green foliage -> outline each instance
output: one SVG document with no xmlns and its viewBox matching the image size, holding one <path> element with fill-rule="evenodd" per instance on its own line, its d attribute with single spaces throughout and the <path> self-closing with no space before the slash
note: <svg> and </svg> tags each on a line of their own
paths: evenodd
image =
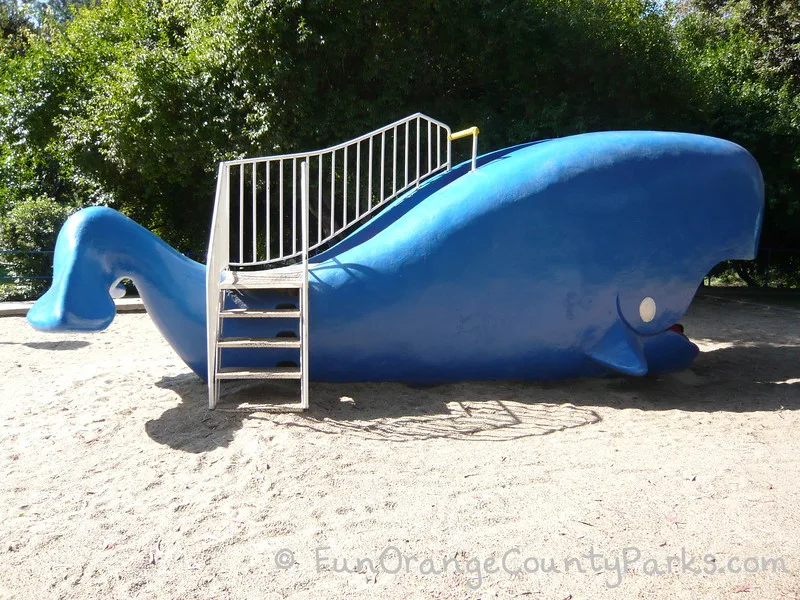
<svg viewBox="0 0 800 600">
<path fill-rule="evenodd" d="M 740 143 L 756 157 L 764 174 L 768 207 L 762 237 L 762 246 L 777 248 L 800 247 L 800 45 L 796 42 L 800 27 L 800 5 L 772 0 L 739 0 L 724 2 L 717 0 L 701 10 L 692 11 L 680 21 L 677 32 L 695 79 L 696 100 L 701 120 L 695 125 L 699 130 Z"/>
<path fill-rule="evenodd" d="M 650 0 L 518 0 L 499 5 L 488 0 L 432 0 L 416 5 L 356 0 L 164 0 L 107 0 L 91 10 L 80 11 L 66 28 L 35 39 L 25 57 L 7 65 L 0 94 L 0 128 L 7 142 L 1 152 L 8 168 L 1 172 L 11 197 L 40 192 L 71 203 L 112 205 L 130 215 L 181 249 L 204 248 L 212 201 L 215 163 L 224 158 L 311 148 L 339 141 L 420 109 L 459 125 L 479 123 L 485 133 L 482 148 L 600 128 L 631 127 L 669 127 L 677 123 L 689 102 L 678 66 L 668 20 Z"/>
<path fill-rule="evenodd" d="M 771 245 L 799 244 L 800 96 L 797 77 L 796 8 L 786 0 L 685 0 L 673 8 L 655 0 L 426 0 L 414 3 L 356 0 L 106 0 L 102 2 L 50 0 L 49 9 L 15 23 L 0 45 L 0 216 L 45 195 L 62 208 L 106 203 L 126 213 L 182 251 L 206 248 L 217 162 L 229 158 L 305 150 L 339 142 L 418 110 L 457 126 L 480 125 L 482 151 L 523 141 L 601 129 L 668 129 L 700 131 L 735 140 L 754 152 L 766 175 L 770 207 L 764 234 Z"/>
<path fill-rule="evenodd" d="M 28 17 L 24 14 L 19 12 L 13 4 L 0 4 L 0 30 L 2 33 L 0 40 L 0 47 L 5 52 L 19 52 L 23 50 L 25 46 L 27 36 L 33 26 Z"/>
<path fill-rule="evenodd" d="M 784 251 L 767 249 L 760 252 L 755 261 L 725 261 L 716 266 L 708 276 L 717 285 L 736 287 L 744 286 L 751 287 L 800 288 L 800 252 L 792 251 Z"/>
<path fill-rule="evenodd" d="M 52 273 L 52 255 L 38 252 L 44 250 L 50 250 L 54 247 L 57 234 L 64 222 L 75 209 L 64 206 L 45 196 L 41 196 L 20 201 L 7 213 L 0 218 L 0 248 L 11 250 L 18 253 L 0 254 L 0 263 L 7 276 L 17 278 L 11 287 L 7 285 L 0 289 L 0 300 L 5 300 L 37 297 L 49 287 L 49 280 L 25 278 L 44 276 Z"/>
<path fill-rule="evenodd" d="M 10 17 L 10 20 L 21 19 L 29 28 L 35 28 L 36 24 L 40 24 L 48 20 L 54 20 L 58 22 L 64 22 L 69 20 L 78 8 L 97 4 L 99 0 L 5 0 L 0 7 L 0 24 L 4 16 Z"/>
</svg>

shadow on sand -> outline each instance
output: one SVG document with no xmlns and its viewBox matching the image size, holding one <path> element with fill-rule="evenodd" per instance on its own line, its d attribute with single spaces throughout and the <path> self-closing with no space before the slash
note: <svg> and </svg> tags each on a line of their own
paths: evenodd
<svg viewBox="0 0 800 600">
<path fill-rule="evenodd" d="M 60 340 L 44 342 L 10 342 L 4 341 L 0 343 L 6 345 L 23 345 L 29 348 L 39 350 L 54 350 L 63 351 L 74 350 L 86 347 L 90 345 L 90 342 L 82 340 Z"/>
<path fill-rule="evenodd" d="M 300 415 L 251 412 L 230 412 L 227 408 L 268 398 L 273 402 L 297 402 L 297 382 L 269 382 L 224 390 L 219 410 L 209 412 L 206 407 L 206 384 L 192 373 L 163 379 L 156 384 L 179 395 L 182 402 L 145 426 L 151 439 L 180 450 L 197 453 L 228 445 L 246 418 L 279 423 L 281 427 L 309 429 L 324 434 L 345 434 L 397 442 L 441 438 L 486 441 L 508 441 L 601 423 L 598 407 L 641 410 L 730 411 L 734 412 L 800 410 L 800 346 L 748 345 L 743 344 L 700 354 L 692 370 L 660 377 L 599 379 L 555 382 L 466 382 L 419 388 L 397 383 L 345 384 L 313 383 L 311 387 L 312 409 Z"/>
</svg>

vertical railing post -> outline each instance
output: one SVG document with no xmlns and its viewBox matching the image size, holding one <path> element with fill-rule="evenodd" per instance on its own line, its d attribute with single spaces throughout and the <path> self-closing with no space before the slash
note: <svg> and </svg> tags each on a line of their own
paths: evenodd
<svg viewBox="0 0 800 600">
<path fill-rule="evenodd" d="M 318 196 L 317 227 L 318 231 L 317 238 L 317 243 L 321 242 L 323 238 L 322 227 L 323 201 L 323 155 L 321 152 L 318 157 Z"/>
<path fill-rule="evenodd" d="M 258 262 L 257 231 L 257 162 L 252 162 L 252 192 L 251 203 L 252 201 L 251 214 L 252 218 L 251 233 L 252 252 L 251 253 L 253 262 Z"/>
<path fill-rule="evenodd" d="M 372 189 L 373 177 L 372 173 L 373 163 L 373 140 L 374 136 L 370 136 L 369 141 L 369 156 L 368 179 L 368 187 L 367 191 L 368 197 L 368 210 L 372 210 Z"/>
<path fill-rule="evenodd" d="M 478 144 L 478 135 L 477 128 L 475 128 L 475 132 L 472 139 L 472 157 L 471 170 L 474 171 L 476 170 L 476 163 Z"/>
<path fill-rule="evenodd" d="M 335 229 L 335 181 L 336 159 L 336 150 L 333 150 L 331 157 L 331 182 L 330 205 L 330 229 L 329 236 L 333 236 Z"/>
<path fill-rule="evenodd" d="M 266 222 L 265 226 L 266 230 L 266 238 L 265 242 L 266 248 L 266 257 L 269 262 L 271 255 L 271 196 L 270 167 L 271 161 L 267 160 L 265 169 L 266 171 L 266 196 L 265 200 L 266 208 Z"/>
<path fill-rule="evenodd" d="M 428 157 L 428 162 L 427 175 L 432 169 L 432 142 L 431 137 L 432 125 L 430 121 L 427 121 L 427 135 Z"/>
<path fill-rule="evenodd" d="M 385 135 L 386 131 L 383 130 L 381 140 L 381 157 L 380 162 L 381 166 L 380 171 L 380 197 L 379 202 L 382 203 L 384 198 L 385 186 L 385 181 L 384 183 L 385 175 Z"/>
<path fill-rule="evenodd" d="M 223 220 L 220 226 L 220 238 L 218 252 L 218 264 L 221 269 L 227 269 L 230 261 L 230 170 L 230 166 L 224 164 L 224 181 L 225 183 L 222 196 L 222 202 L 220 208 Z"/>
<path fill-rule="evenodd" d="M 218 384 L 216 377 L 218 366 L 218 356 L 216 344 L 219 333 L 219 313 L 221 301 L 220 288 L 220 277 L 222 270 L 227 269 L 230 261 L 230 166 L 220 162 L 218 171 L 216 195 L 206 265 L 206 312 L 207 354 L 208 401 L 209 409 L 215 409 L 218 395 Z"/>
<path fill-rule="evenodd" d="M 410 122 L 406 121 L 405 126 L 405 151 L 404 174 L 404 189 L 408 184 L 408 174 L 409 152 L 409 123 Z"/>
<path fill-rule="evenodd" d="M 244 203 L 244 179 L 245 165 L 243 163 L 239 165 L 239 245 L 239 255 L 236 262 L 242 262 L 245 260 L 244 253 L 244 212 L 245 208 Z"/>
<path fill-rule="evenodd" d="M 292 242 L 292 254 L 296 254 L 297 250 L 297 233 L 296 229 L 297 223 L 297 200 L 298 202 L 297 193 L 297 158 L 292 159 L 292 224 L 291 228 Z"/>
<path fill-rule="evenodd" d="M 446 148 L 447 158 L 446 156 L 447 171 L 450 171 L 452 166 L 451 148 L 452 146 L 451 133 L 448 129 L 446 132 L 447 137 L 446 138 Z"/>
<path fill-rule="evenodd" d="M 356 201 L 355 214 L 355 220 L 357 220 L 360 215 L 360 198 L 361 182 L 360 178 L 361 174 L 361 142 L 358 142 L 356 146 L 356 181 L 355 179 L 356 186 L 355 203 Z"/>
<path fill-rule="evenodd" d="M 421 160 L 420 153 L 420 119 L 421 118 L 417 117 L 416 122 L 416 154 L 415 158 L 416 164 L 416 187 L 419 188 L 420 170 L 420 164 Z"/>
<path fill-rule="evenodd" d="M 278 197 L 279 207 L 279 213 L 278 217 L 279 221 L 279 250 L 278 255 L 280 259 L 284 256 L 284 243 L 283 239 L 284 227 L 283 220 L 284 222 L 284 174 L 283 159 L 278 161 L 279 169 L 279 193 Z"/>
<path fill-rule="evenodd" d="M 301 174 L 302 246 L 302 259 L 304 275 L 302 290 L 301 309 L 301 334 L 302 338 L 300 363 L 301 367 L 301 408 L 306 410 L 309 406 L 308 390 L 309 382 L 308 347 L 309 335 L 309 308 L 308 304 L 309 298 L 308 271 L 309 271 L 308 258 L 309 195 L 309 160 L 305 159 L 301 165 Z"/>
<path fill-rule="evenodd" d="M 308 259 L 309 241 L 309 217 L 310 203 L 309 196 L 310 192 L 309 179 L 309 159 L 305 159 L 301 164 L 301 212 L 302 242 L 302 261 L 307 264 Z"/>
<path fill-rule="evenodd" d="M 392 195 L 396 194 L 397 188 L 397 145 L 398 127 L 395 125 L 393 135 L 393 156 L 392 179 L 393 177 L 392 186 Z"/>
<path fill-rule="evenodd" d="M 436 151 L 437 153 L 436 168 L 438 169 L 441 165 L 441 128 L 436 124 L 436 143 L 437 147 Z"/>
</svg>

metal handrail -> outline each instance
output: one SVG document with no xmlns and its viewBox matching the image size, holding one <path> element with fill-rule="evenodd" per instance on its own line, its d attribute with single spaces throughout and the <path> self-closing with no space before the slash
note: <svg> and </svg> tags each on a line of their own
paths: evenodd
<svg viewBox="0 0 800 600">
<path fill-rule="evenodd" d="M 480 131 L 476 125 L 467 129 L 462 130 L 448 135 L 448 141 L 454 141 L 465 137 L 472 136 L 473 140 L 471 167 L 471 171 L 476 171 L 477 148 L 477 142 Z"/>
<path fill-rule="evenodd" d="M 274 155 L 230 160 L 221 163 L 230 166 L 235 166 L 241 164 L 247 164 L 253 162 L 262 162 L 270 160 L 301 158 L 308 158 L 343 149 L 348 146 L 364 141 L 379 134 L 387 132 L 400 125 L 402 125 L 415 119 L 420 118 L 437 125 L 447 131 L 449 136 L 450 129 L 447 125 L 422 113 L 418 112 L 361 136 L 324 149 L 306 152 L 292 153 L 280 155 Z M 450 158 L 448 153 L 448 163 Z"/>
<path fill-rule="evenodd" d="M 450 127 L 419 112 L 372 132 L 322 150 L 273 156 L 227 161 L 220 164 L 220 173 L 229 194 L 239 199 L 230 206 L 227 219 L 239 220 L 237 243 L 228 267 L 261 267 L 301 257 L 303 250 L 317 250 L 397 197 L 428 178 L 451 167 Z M 306 244 L 299 239 L 298 207 L 301 188 L 299 164 L 308 164 L 308 178 L 314 187 L 315 202 L 311 202 L 308 215 L 301 210 L 301 217 L 314 217 L 315 226 Z"/>
</svg>

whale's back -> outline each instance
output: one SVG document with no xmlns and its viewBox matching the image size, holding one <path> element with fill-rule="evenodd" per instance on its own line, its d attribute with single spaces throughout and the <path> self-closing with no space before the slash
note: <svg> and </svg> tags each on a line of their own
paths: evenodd
<svg viewBox="0 0 800 600">
<path fill-rule="evenodd" d="M 378 233 L 328 256 L 311 272 L 316 301 L 311 316 L 330 334 L 314 341 L 326 347 L 325 354 L 346 353 L 374 370 L 396 373 L 408 364 L 408 373 L 433 372 L 449 380 L 484 376 L 554 378 L 575 370 L 566 356 L 581 357 L 581 346 L 620 319 L 618 309 L 642 335 L 658 334 L 682 316 L 705 273 L 721 260 L 754 256 L 763 210 L 763 184 L 757 164 L 743 148 L 726 141 L 698 135 L 656 132 L 608 132 L 569 137 L 497 152 L 476 171 L 456 178 L 382 225 Z M 639 303 L 646 297 L 655 298 L 659 317 L 646 324 L 638 317 Z"/>
</svg>

